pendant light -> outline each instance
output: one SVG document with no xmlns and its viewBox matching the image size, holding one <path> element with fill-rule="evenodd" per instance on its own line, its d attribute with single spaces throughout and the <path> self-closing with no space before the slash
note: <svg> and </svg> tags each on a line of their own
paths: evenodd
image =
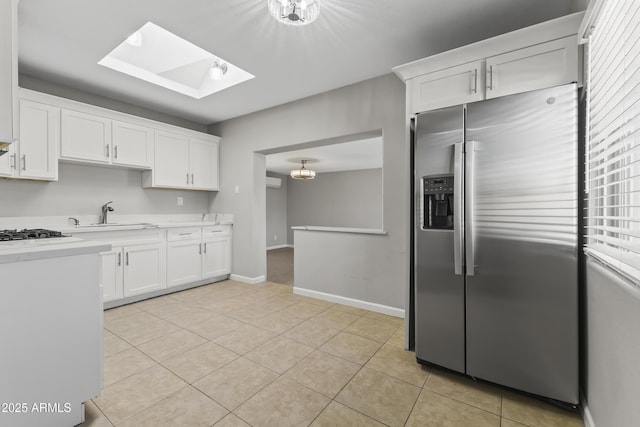
<svg viewBox="0 0 640 427">
<path fill-rule="evenodd" d="M 305 180 L 310 179 L 314 179 L 316 175 L 316 172 L 312 170 L 308 169 L 306 169 L 305 165 L 307 162 L 307 160 L 301 160 L 301 166 L 299 169 L 295 169 L 291 170 L 290 175 L 293 179 L 300 179 Z"/>
<path fill-rule="evenodd" d="M 309 24 L 318 18 L 320 11 L 320 0 L 267 0 L 268 9 L 271 15 L 278 21 L 287 25 L 301 26 Z"/>
</svg>

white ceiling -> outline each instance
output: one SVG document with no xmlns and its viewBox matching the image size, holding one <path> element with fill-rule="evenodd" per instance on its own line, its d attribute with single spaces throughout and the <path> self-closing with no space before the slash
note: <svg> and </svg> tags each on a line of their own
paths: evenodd
<svg viewBox="0 0 640 427">
<path fill-rule="evenodd" d="M 266 171 L 289 175 L 291 169 L 300 169 L 302 159 L 307 160 L 306 168 L 314 170 L 318 173 L 323 173 L 354 170 L 382 168 L 383 164 L 383 141 L 382 136 L 378 137 L 346 142 L 267 155 L 266 160 Z"/>
<path fill-rule="evenodd" d="M 268 13 L 265 0 L 21 0 L 19 4 L 19 70 L 21 74 L 152 109 L 203 124 L 208 124 L 235 117 L 385 74 L 394 66 L 583 9 L 584 0 L 323 0 L 320 18 L 309 26 L 295 27 L 278 24 Z M 98 61 L 148 20 L 255 75 L 252 80 L 197 100 L 98 65 Z"/>
</svg>

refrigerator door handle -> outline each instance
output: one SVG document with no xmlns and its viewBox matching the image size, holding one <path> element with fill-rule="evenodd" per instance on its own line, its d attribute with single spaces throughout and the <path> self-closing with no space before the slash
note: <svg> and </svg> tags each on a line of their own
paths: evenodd
<svg viewBox="0 0 640 427">
<path fill-rule="evenodd" d="M 474 236 L 474 190 L 474 167 L 475 159 L 476 141 L 466 141 L 465 156 L 466 172 L 464 177 L 465 181 L 465 200 L 464 204 L 465 216 L 465 232 L 466 276 L 474 276 L 475 272 Z"/>
<path fill-rule="evenodd" d="M 453 214 L 454 264 L 454 273 L 457 275 L 463 275 L 463 260 L 464 256 L 463 251 L 464 245 L 463 241 L 464 235 L 463 229 L 464 205 L 463 187 L 464 177 L 464 143 L 456 143 L 454 146 L 454 199 Z"/>
</svg>

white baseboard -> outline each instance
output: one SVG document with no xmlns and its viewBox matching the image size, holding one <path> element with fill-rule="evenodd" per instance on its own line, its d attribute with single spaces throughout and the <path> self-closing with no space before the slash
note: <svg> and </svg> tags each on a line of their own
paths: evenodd
<svg viewBox="0 0 640 427">
<path fill-rule="evenodd" d="M 267 251 L 275 249 L 287 248 L 291 248 L 295 247 L 291 244 L 286 244 L 282 245 L 268 246 L 266 249 Z"/>
<path fill-rule="evenodd" d="M 363 309 L 388 315 L 401 318 L 405 318 L 405 310 L 366 301 L 354 299 L 337 295 L 301 288 L 294 286 L 293 293 L 299 295 L 306 296 L 349 306 Z"/>
<path fill-rule="evenodd" d="M 585 398 L 583 394 L 582 396 L 580 410 L 581 410 L 583 422 L 585 427 L 596 427 L 595 421 L 594 421 L 589 409 L 586 399 Z"/>
<path fill-rule="evenodd" d="M 252 278 L 239 275 L 235 274 L 231 274 L 229 278 L 232 280 L 237 281 L 242 283 L 253 284 L 261 283 L 265 281 L 266 279 L 264 275 Z"/>
</svg>

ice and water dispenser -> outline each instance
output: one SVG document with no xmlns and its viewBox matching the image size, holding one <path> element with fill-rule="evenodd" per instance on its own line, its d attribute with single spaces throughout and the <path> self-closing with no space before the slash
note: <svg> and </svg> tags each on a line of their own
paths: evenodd
<svg viewBox="0 0 640 427">
<path fill-rule="evenodd" d="M 453 229 L 454 189 L 454 175 L 432 175 L 422 177 L 422 223 L 421 225 L 423 229 Z"/>
</svg>

